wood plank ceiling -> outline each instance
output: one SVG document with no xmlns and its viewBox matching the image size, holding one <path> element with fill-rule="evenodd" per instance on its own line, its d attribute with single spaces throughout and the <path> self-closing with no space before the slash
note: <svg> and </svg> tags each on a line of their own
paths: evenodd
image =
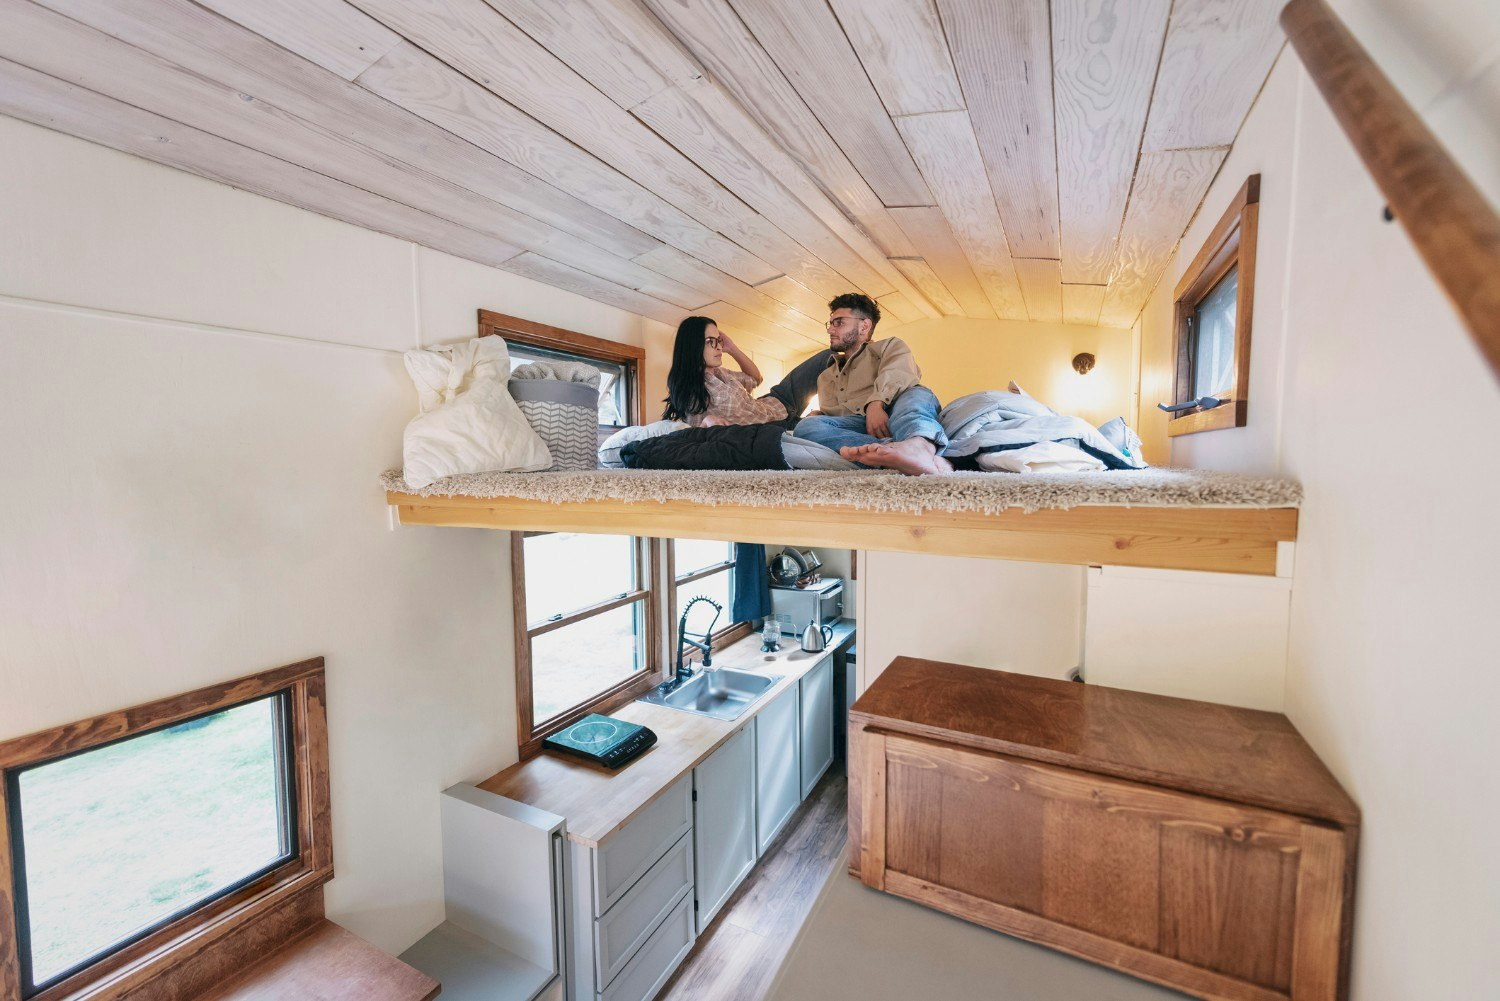
<svg viewBox="0 0 1500 1001">
<path fill-rule="evenodd" d="M 689 312 L 708 312 L 749 343 L 788 356 L 822 344 L 827 298 L 855 288 L 877 297 L 895 324 L 931 315 L 1130 326 L 1211 182 L 1281 47 L 1277 0 L 297 0 L 0 0 L 0 112 L 587 296 L 672 325 Z"/>
</svg>

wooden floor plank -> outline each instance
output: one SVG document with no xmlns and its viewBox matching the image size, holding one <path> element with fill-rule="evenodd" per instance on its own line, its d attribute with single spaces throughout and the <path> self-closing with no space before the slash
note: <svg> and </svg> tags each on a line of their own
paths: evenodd
<svg viewBox="0 0 1500 1001">
<path fill-rule="evenodd" d="M 847 837 L 847 781 L 842 771 L 830 770 L 764 855 L 656 998 L 660 1001 L 759 1001 L 765 996 L 778 970 L 829 877 L 838 867 Z"/>
</svg>

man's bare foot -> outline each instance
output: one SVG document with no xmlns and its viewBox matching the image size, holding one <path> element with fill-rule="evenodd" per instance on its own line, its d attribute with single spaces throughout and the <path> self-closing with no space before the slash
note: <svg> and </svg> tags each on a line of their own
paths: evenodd
<svg viewBox="0 0 1500 1001">
<path fill-rule="evenodd" d="M 953 471 L 952 463 L 937 454 L 936 446 L 925 438 L 917 437 L 901 441 L 840 448 L 840 455 L 845 458 L 869 466 L 893 469 L 908 475 L 924 475 L 949 473 Z"/>
</svg>

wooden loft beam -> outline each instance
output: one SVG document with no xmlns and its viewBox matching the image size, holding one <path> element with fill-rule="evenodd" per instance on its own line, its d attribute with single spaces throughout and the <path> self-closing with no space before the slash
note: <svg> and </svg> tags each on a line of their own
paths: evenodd
<svg viewBox="0 0 1500 1001">
<path fill-rule="evenodd" d="M 1282 11 L 1281 22 L 1293 46 L 1398 219 L 1464 321 L 1496 375 L 1500 378 L 1500 214 L 1490 205 L 1363 48 L 1323 0 L 1292 0 Z"/>
<path fill-rule="evenodd" d="M 761 507 L 672 500 L 663 503 L 605 500 L 558 503 L 515 498 L 427 497 L 388 491 L 402 524 L 532 531 L 565 531 L 865 549 L 1079 565 L 1111 565 L 1269 575 L 1276 574 L 1278 542 L 1295 541 L 1298 511 L 1294 508 L 1138 507 L 1092 506 L 1026 512 L 1013 508 L 998 514 L 929 511 L 918 514 L 834 506 Z"/>
</svg>

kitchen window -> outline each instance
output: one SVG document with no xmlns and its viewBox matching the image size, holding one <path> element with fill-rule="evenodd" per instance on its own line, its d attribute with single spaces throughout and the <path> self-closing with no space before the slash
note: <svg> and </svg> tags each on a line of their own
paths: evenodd
<svg viewBox="0 0 1500 1001">
<path fill-rule="evenodd" d="M 314 889 L 331 876 L 327 784 L 321 659 L 1 743 L 0 898 L 14 903 L 0 912 L 0 984 L 5 998 L 75 996 L 108 979 L 166 982 L 183 962 L 199 953 L 203 928 L 220 928 L 228 951 L 235 936 L 262 952 L 275 932 L 253 931 L 254 925 L 286 910 L 290 898 Z"/>
<path fill-rule="evenodd" d="M 516 649 L 518 733 L 523 756 L 535 753 L 544 737 L 586 714 L 622 705 L 662 679 L 656 627 L 661 607 L 653 583 L 653 540 L 628 536 L 557 532 L 515 532 L 512 537 Z"/>
<path fill-rule="evenodd" d="M 748 634 L 752 628 L 749 622 L 735 622 L 732 617 L 732 581 L 735 564 L 734 543 L 706 540 L 668 539 L 669 571 L 673 581 L 672 596 L 667 615 L 675 657 L 676 632 L 680 615 L 694 597 L 704 596 L 718 603 L 723 610 L 714 624 L 713 647 L 718 649 Z M 700 602 L 691 612 L 687 624 L 688 631 L 699 637 L 713 620 L 713 608 Z M 689 648 L 684 655 L 693 654 L 689 659 L 698 660 L 698 652 Z"/>
<path fill-rule="evenodd" d="M 1176 290 L 1175 406 L 1167 430 L 1173 436 L 1247 425 L 1248 412 L 1250 347 L 1258 219 L 1259 175 L 1249 177 L 1185 273 Z M 1217 400 L 1218 404 L 1204 408 L 1200 401 Z M 1197 400 L 1201 405 L 1183 406 Z"/>
</svg>

